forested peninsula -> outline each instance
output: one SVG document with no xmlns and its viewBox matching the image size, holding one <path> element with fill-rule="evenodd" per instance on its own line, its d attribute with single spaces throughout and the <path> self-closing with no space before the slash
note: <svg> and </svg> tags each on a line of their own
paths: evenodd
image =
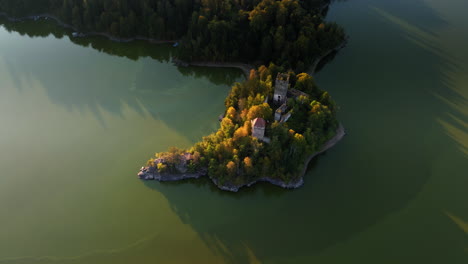
<svg viewBox="0 0 468 264">
<path fill-rule="evenodd" d="M 176 51 L 173 59 L 184 65 L 237 65 L 244 70 L 251 68 L 244 83 L 235 83 L 225 101 L 226 110 L 220 117 L 220 127 L 217 132 L 205 137 L 189 149 L 172 148 L 167 152 L 157 153 L 138 174 L 141 179 L 150 180 L 170 181 L 207 176 L 222 190 L 236 191 L 243 186 L 249 186 L 258 181 L 266 181 L 287 188 L 300 187 L 309 162 L 312 158 L 331 147 L 344 136 L 344 129 L 336 119 L 337 106 L 328 93 L 318 88 L 312 76 L 304 72 L 316 68 L 318 61 L 332 52 L 344 46 L 346 39 L 343 29 L 334 23 L 325 22 L 324 17 L 328 8 L 330 0 L 311 0 L 307 1 L 291 0 L 95 0 L 0 0 L 0 14 L 12 20 L 52 18 L 61 25 L 73 29 L 75 38 L 89 34 L 100 35 L 116 41 L 129 41 L 133 39 L 141 39 L 153 42 L 173 42 Z"/>
</svg>

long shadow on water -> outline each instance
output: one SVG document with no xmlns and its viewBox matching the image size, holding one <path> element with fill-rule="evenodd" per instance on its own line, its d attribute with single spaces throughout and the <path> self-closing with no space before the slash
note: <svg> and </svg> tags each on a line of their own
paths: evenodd
<svg viewBox="0 0 468 264">
<path fill-rule="evenodd" d="M 190 140 L 195 141 L 213 130 L 212 125 L 222 110 L 224 99 L 230 86 L 236 81 L 242 80 L 243 76 L 241 70 L 231 69 L 192 67 L 182 68 L 174 66 L 170 61 L 176 50 L 170 45 L 156 45 L 141 41 L 126 43 L 116 43 L 100 37 L 82 38 L 72 38 L 70 32 L 61 28 L 51 21 L 40 20 L 36 22 L 30 21 L 14 23 L 3 20 L 0 24 L 8 31 L 39 39 L 26 41 L 20 40 L 12 40 L 14 47 L 7 47 L 12 50 L 1 55 L 16 88 L 27 91 L 34 82 L 39 82 L 52 102 L 65 107 L 69 110 L 82 111 L 89 110 L 106 127 L 102 114 L 103 110 L 124 118 L 123 111 L 127 106 L 141 115 L 148 114 L 178 131 L 183 131 L 188 127 L 194 127 L 199 132 L 190 134 Z M 67 41 L 58 41 L 54 39 L 69 39 L 75 44 L 86 47 L 82 49 L 71 48 Z M 207 113 L 212 113 L 213 119 L 206 119 Z M 5 38 L 6 46 L 9 38 Z M 52 35 L 56 38 L 46 38 Z M 181 105 L 180 101 L 188 103 Z M 212 101 L 219 102 L 214 105 Z M 100 53 L 112 55 L 106 56 Z"/>
</svg>

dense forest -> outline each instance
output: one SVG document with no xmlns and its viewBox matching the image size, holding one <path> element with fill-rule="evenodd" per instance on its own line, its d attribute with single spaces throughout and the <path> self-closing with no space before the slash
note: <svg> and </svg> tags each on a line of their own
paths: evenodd
<svg viewBox="0 0 468 264">
<path fill-rule="evenodd" d="M 330 0 L 311 0 L 307 1 L 291 0 L 276 1 L 272 0 L 95 0 L 91 1 L 79 0 L 0 0 L 0 11 L 17 17 L 38 14 L 50 14 L 71 25 L 81 32 L 104 32 L 116 37 L 126 38 L 138 36 L 161 40 L 171 40 L 180 41 L 178 56 L 183 60 L 192 61 L 245 62 L 260 65 L 272 62 L 285 68 L 305 71 L 320 56 L 344 42 L 345 35 L 342 29 L 334 23 L 324 22 L 324 12 Z"/>
<path fill-rule="evenodd" d="M 208 136 L 188 150 L 173 148 L 168 152 L 156 153 L 156 159 L 150 159 L 148 165 L 161 173 L 180 174 L 180 164 L 186 162 L 182 160 L 185 154 L 191 154 L 187 166 L 189 173 L 196 173 L 202 171 L 222 186 L 237 186 L 254 181 L 260 178 L 276 179 L 286 183 L 298 181 L 304 168 L 304 162 L 308 156 L 320 149 L 325 142 L 335 135 L 338 123 L 335 117 L 337 108 L 328 93 L 319 89 L 310 75 L 303 73 L 296 75 L 289 71 L 290 87 L 305 93 L 303 95 L 293 96 L 288 99 L 287 104 L 291 117 L 287 122 L 278 122 L 274 117 L 276 106 L 273 100 L 274 80 L 277 73 L 284 71 L 284 68 L 272 64 L 268 67 L 262 66 L 257 71 L 252 70 L 249 79 L 242 83 L 236 83 L 225 101 L 226 111 L 219 130 Z M 267 122 L 266 129 L 267 142 L 252 136 L 252 121 L 256 118 L 262 118 Z"/>
</svg>

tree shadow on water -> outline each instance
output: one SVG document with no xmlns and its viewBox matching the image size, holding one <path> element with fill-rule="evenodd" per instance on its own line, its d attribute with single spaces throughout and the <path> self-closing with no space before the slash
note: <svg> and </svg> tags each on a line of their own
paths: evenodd
<svg viewBox="0 0 468 264">
<path fill-rule="evenodd" d="M 213 131 L 212 125 L 222 110 L 224 99 L 230 86 L 243 78 L 242 72 L 236 69 L 193 67 L 182 68 L 172 65 L 171 59 L 176 49 L 169 45 L 157 45 L 142 41 L 135 41 L 128 43 L 116 43 L 101 37 L 72 38 L 70 32 L 63 29 L 50 20 L 11 22 L 1 20 L 1 25 L 9 32 L 14 32 L 34 39 L 28 41 L 5 38 L 6 43 L 10 43 L 11 52 L 5 51 L 2 57 L 16 88 L 26 92 L 34 82 L 39 82 L 52 102 L 71 111 L 79 111 L 90 110 L 103 126 L 107 125 L 101 115 L 103 110 L 124 118 L 123 110 L 128 107 L 140 115 L 148 114 L 155 119 L 162 120 L 170 127 L 183 132 L 189 124 L 200 131 L 192 135 L 191 141 L 198 140 L 204 134 Z M 70 46 L 68 41 L 57 41 L 56 38 L 67 39 L 83 49 Z M 206 119 L 207 113 L 211 113 L 213 119 Z"/>
</svg>

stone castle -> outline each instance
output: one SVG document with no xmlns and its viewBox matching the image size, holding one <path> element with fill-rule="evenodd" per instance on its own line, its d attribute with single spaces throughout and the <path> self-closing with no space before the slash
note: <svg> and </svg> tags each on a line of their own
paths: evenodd
<svg viewBox="0 0 468 264">
<path fill-rule="evenodd" d="M 293 98 L 297 98 L 301 96 L 308 96 L 307 94 L 295 89 L 289 89 L 289 74 L 285 73 L 278 73 L 275 83 L 275 87 L 273 99 L 274 105 L 279 106 L 274 113 L 274 120 L 283 123 L 288 121 L 292 114 L 291 110 L 288 108 L 287 101 L 288 97 Z M 256 118 L 251 120 L 252 128 L 252 136 L 262 141 L 269 142 L 269 138 L 265 137 L 266 121 L 261 118 Z"/>
<path fill-rule="evenodd" d="M 281 105 L 286 102 L 287 98 L 287 94 L 289 86 L 289 75 L 285 73 L 278 73 L 275 83 L 275 88 L 273 100 L 279 105 Z"/>
</svg>

